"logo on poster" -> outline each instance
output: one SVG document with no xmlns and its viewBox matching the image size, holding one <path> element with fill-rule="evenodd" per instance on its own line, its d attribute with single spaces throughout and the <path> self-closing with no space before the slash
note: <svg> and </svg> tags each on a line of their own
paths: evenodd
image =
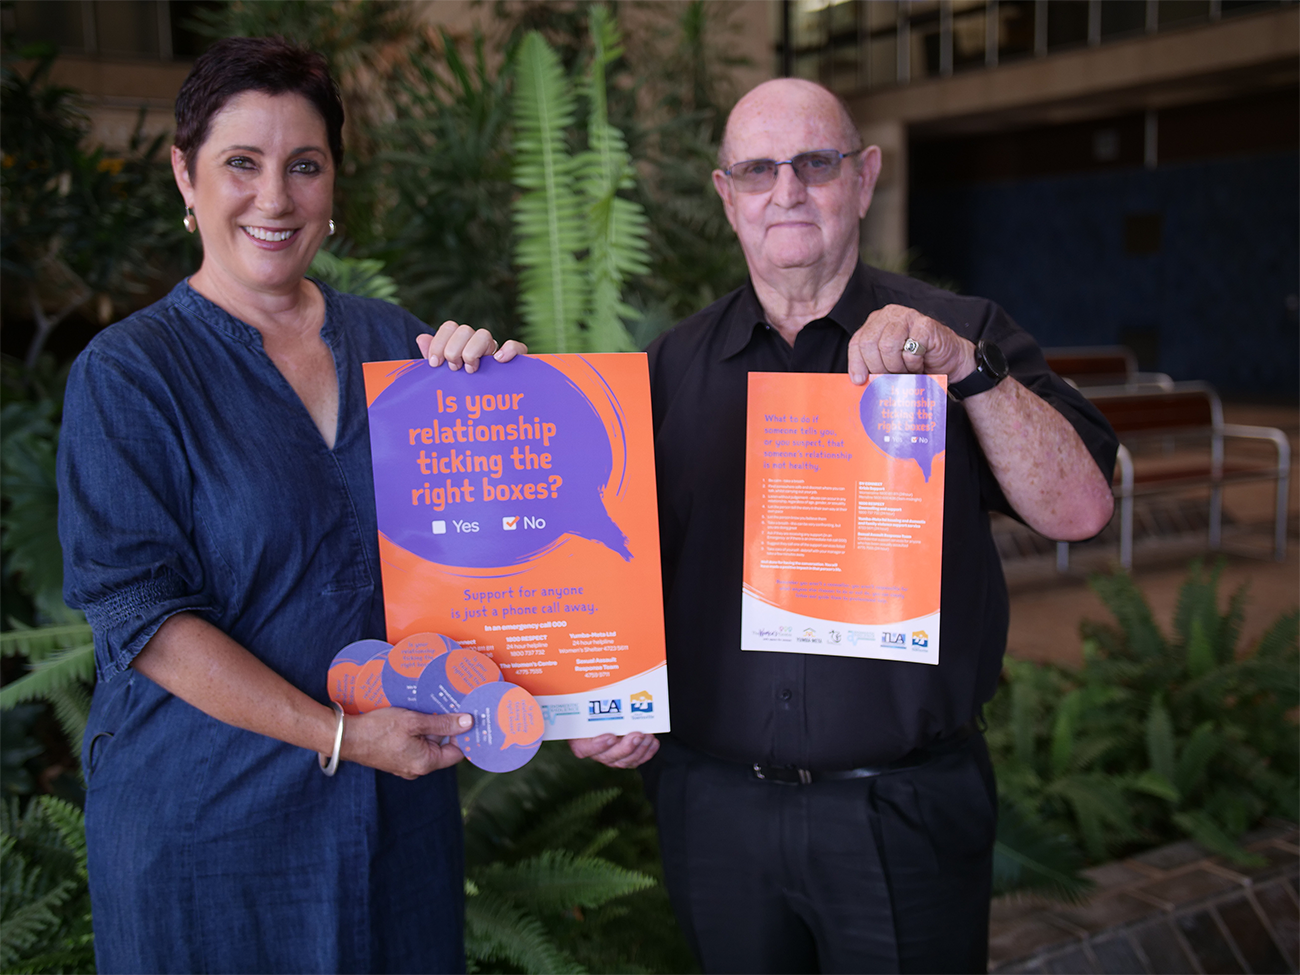
<svg viewBox="0 0 1300 975">
<path fill-rule="evenodd" d="M 876 642 L 876 634 L 871 631 L 847 630 L 847 638 L 851 646 L 855 647 L 860 642 Z"/>
<path fill-rule="evenodd" d="M 906 635 L 901 632 L 895 632 L 881 631 L 880 642 L 883 647 L 893 647 L 902 648 L 906 647 Z"/>
<path fill-rule="evenodd" d="M 790 642 L 793 638 L 793 631 L 792 627 L 786 626 L 779 626 L 777 627 L 759 627 L 755 632 L 757 636 L 761 639 L 783 642 Z"/>
<path fill-rule="evenodd" d="M 588 721 L 619 720 L 623 718 L 621 698 L 588 701 Z"/>
<path fill-rule="evenodd" d="M 561 716 L 575 716 L 579 714 L 579 707 L 577 703 L 566 702 L 555 704 L 540 704 L 546 725 L 554 724 Z"/>
<path fill-rule="evenodd" d="M 828 635 L 827 642 L 834 644 L 838 644 L 841 642 L 842 638 L 841 634 L 835 630 L 829 630 Z"/>
<path fill-rule="evenodd" d="M 911 645 L 915 648 L 928 648 L 928 634 L 923 630 L 912 631 L 911 638 Z"/>
<path fill-rule="evenodd" d="M 642 715 L 647 715 L 653 713 L 654 708 L 652 694 L 647 691 L 641 691 L 630 694 L 630 711 L 633 716 Z"/>
</svg>

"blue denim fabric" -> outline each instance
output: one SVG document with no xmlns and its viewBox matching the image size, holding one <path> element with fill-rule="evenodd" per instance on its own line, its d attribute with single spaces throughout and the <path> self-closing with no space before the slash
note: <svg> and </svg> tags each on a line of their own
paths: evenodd
<svg viewBox="0 0 1300 975">
<path fill-rule="evenodd" d="M 327 449 L 307 410 L 263 350 L 259 334 L 182 283 L 160 302 L 105 330 L 80 355 L 69 377 L 58 465 L 66 601 L 85 610 L 94 630 L 98 682 L 86 735 L 87 833 L 98 967 L 101 972 L 270 972 L 463 971 L 463 859 L 454 771 L 447 770 L 410 782 L 346 762 L 332 780 L 320 774 L 315 754 L 210 719 L 128 666 L 168 616 L 187 610 L 206 618 L 311 697 L 326 702 L 326 673 L 334 652 L 352 640 L 385 636 L 362 361 L 413 358 L 422 323 L 391 304 L 341 295 L 322 285 L 327 310 L 322 336 L 333 353 L 341 388 L 335 449 Z"/>
</svg>

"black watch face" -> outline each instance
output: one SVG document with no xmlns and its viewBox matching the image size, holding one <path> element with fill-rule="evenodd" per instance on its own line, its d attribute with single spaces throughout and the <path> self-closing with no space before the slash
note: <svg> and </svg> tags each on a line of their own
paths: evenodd
<svg viewBox="0 0 1300 975">
<path fill-rule="evenodd" d="M 989 377 L 999 381 L 1009 373 L 1009 367 L 1003 353 L 996 344 L 989 342 L 981 342 L 981 350 L 985 365 L 984 371 Z"/>
</svg>

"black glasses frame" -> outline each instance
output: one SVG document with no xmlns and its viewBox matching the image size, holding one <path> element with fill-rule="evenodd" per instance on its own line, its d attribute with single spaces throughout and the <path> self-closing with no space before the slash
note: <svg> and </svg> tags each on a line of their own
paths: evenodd
<svg viewBox="0 0 1300 975">
<path fill-rule="evenodd" d="M 754 159 L 740 161 L 723 170 L 724 174 L 733 181 L 741 192 L 753 193 L 766 191 L 776 184 L 780 165 L 789 165 L 796 176 L 805 186 L 820 185 L 833 181 L 839 176 L 843 159 L 861 153 L 861 149 L 845 153 L 834 149 L 822 149 L 800 153 L 788 160 Z M 771 164 L 770 178 L 748 173 L 736 174 L 732 171 L 740 167 L 760 163 Z M 815 171 L 808 168 L 814 157 L 824 157 L 835 156 L 833 168 L 823 172 Z"/>
</svg>

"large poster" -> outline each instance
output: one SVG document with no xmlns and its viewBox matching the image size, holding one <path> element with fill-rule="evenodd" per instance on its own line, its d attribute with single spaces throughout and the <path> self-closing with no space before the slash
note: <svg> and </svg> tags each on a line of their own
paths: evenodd
<svg viewBox="0 0 1300 975">
<path fill-rule="evenodd" d="M 393 643 L 419 632 L 439 632 L 494 659 L 506 680 L 530 690 L 542 707 L 548 740 L 669 729 L 656 497 L 647 363 L 644 354 L 526 355 L 503 365 L 485 357 L 474 374 L 429 366 L 424 360 L 365 363 L 365 371 L 388 640 Z"/>
<path fill-rule="evenodd" d="M 841 374 L 750 373 L 748 393 L 742 639 L 744 650 L 797 652 L 864 657 L 933 664 L 939 661 L 946 386 L 945 376 L 876 375 L 862 388 Z"/>
</svg>

